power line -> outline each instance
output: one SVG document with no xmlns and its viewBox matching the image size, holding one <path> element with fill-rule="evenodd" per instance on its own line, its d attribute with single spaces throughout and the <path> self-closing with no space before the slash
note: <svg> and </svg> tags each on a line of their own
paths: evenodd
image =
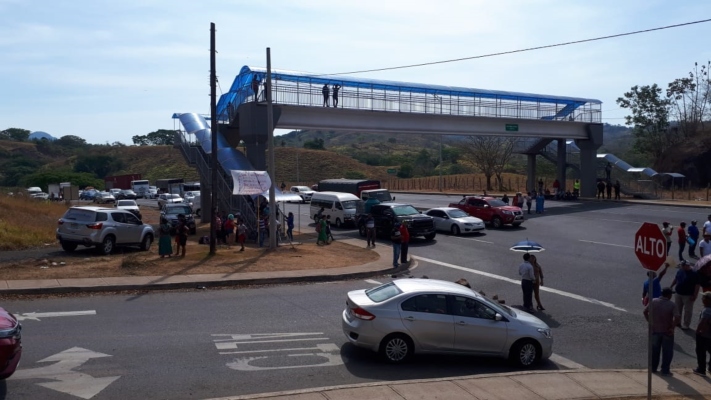
<svg viewBox="0 0 711 400">
<path fill-rule="evenodd" d="M 363 70 L 326 74 L 320 76 L 327 76 L 346 75 L 384 71 L 411 68 L 441 64 L 498 56 L 525 52 L 544 49 L 596 41 L 627 36 L 680 27 L 709 22 L 711 19 L 701 20 L 659 27 L 618 34 L 610 35 L 587 39 L 540 46 L 508 51 L 468 57 L 423 63 Z"/>
</svg>

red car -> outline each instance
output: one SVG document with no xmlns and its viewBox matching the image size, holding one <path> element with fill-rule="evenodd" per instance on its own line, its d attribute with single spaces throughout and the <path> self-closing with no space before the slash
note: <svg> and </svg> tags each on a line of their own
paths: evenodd
<svg viewBox="0 0 711 400">
<path fill-rule="evenodd" d="M 8 378 L 13 375 L 20 361 L 22 352 L 21 337 L 21 325 L 13 315 L 0 307 L 0 380 Z"/>
<path fill-rule="evenodd" d="M 518 207 L 508 205 L 499 199 L 491 197 L 479 196 L 464 196 L 460 202 L 456 203 L 450 203 L 448 207 L 456 207 L 466 212 L 471 216 L 482 219 L 486 223 L 490 223 L 495 228 L 499 228 L 504 225 L 509 224 L 515 227 L 521 225 L 524 221 L 523 211 Z"/>
</svg>

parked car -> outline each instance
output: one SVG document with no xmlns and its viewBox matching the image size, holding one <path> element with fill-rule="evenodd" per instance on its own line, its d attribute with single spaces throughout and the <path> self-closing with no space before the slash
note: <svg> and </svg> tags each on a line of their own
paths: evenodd
<svg viewBox="0 0 711 400">
<path fill-rule="evenodd" d="M 83 190 L 80 194 L 79 196 L 80 200 L 94 200 L 94 199 L 99 192 L 98 191 L 93 189 L 88 189 L 90 190 Z"/>
<path fill-rule="evenodd" d="M 142 216 L 140 212 L 140 209 L 136 201 L 137 200 L 117 200 L 115 206 L 117 209 L 121 209 L 126 210 L 131 212 L 140 219 L 142 219 Z"/>
<path fill-rule="evenodd" d="M 145 198 L 149 199 L 153 199 L 157 198 L 158 194 L 157 187 L 155 186 L 149 186 L 149 188 L 145 195 Z"/>
<path fill-rule="evenodd" d="M 500 228 L 504 225 L 510 224 L 515 227 L 520 226 L 524 221 L 523 211 L 518 207 L 508 205 L 499 199 L 485 196 L 465 196 L 457 203 L 450 203 L 449 207 L 459 208 L 472 216 L 482 220 L 486 223 L 490 223 L 495 228 Z"/>
<path fill-rule="evenodd" d="M 148 251 L 155 237 L 154 231 L 151 225 L 145 224 L 132 213 L 125 210 L 92 206 L 76 206 L 68 209 L 58 221 L 56 236 L 65 252 L 72 252 L 80 245 L 87 247 L 95 246 L 99 253 L 107 255 L 111 253 L 116 246 L 139 246 L 141 250 Z"/>
<path fill-rule="evenodd" d="M 346 307 L 342 314 L 342 328 L 345 335 L 352 344 L 378 352 L 389 362 L 396 363 L 404 361 L 415 353 L 465 354 L 504 357 L 521 367 L 529 367 L 541 360 L 551 356 L 553 341 L 550 327 L 533 315 L 496 303 L 466 287 L 456 283 L 430 279 L 400 279 L 371 289 L 350 291 L 347 295 Z"/>
<path fill-rule="evenodd" d="M 30 195 L 31 197 L 31 198 L 39 200 L 48 200 L 49 198 L 49 194 L 42 192 L 38 193 L 34 193 Z"/>
<path fill-rule="evenodd" d="M 186 191 L 183 196 L 184 202 L 192 202 L 195 197 L 196 197 L 196 192 L 198 197 L 199 196 L 199 192 L 198 192 Z"/>
<path fill-rule="evenodd" d="M 133 190 L 129 189 L 124 189 L 126 190 L 121 190 L 117 198 L 115 199 L 134 199 L 134 200 L 138 197 L 136 193 Z"/>
<path fill-rule="evenodd" d="M 465 212 L 457 208 L 451 207 L 440 207 L 427 210 L 424 214 L 434 218 L 435 229 L 441 231 L 447 231 L 454 235 L 459 235 L 462 233 L 482 232 L 486 228 L 483 220 L 471 216 Z"/>
<path fill-rule="evenodd" d="M 433 218 L 422 214 L 418 211 L 412 205 L 399 203 L 380 203 L 371 206 L 370 213 L 373 217 L 375 224 L 376 235 L 385 238 L 389 238 L 392 230 L 396 223 L 408 222 L 407 228 L 411 237 L 422 236 L 427 240 L 434 240 L 436 233 Z M 361 215 L 357 222 L 359 233 L 362 237 L 366 237 L 365 220 L 364 215 Z"/>
<path fill-rule="evenodd" d="M 116 199 L 118 199 L 118 195 L 121 193 L 122 189 L 118 188 L 113 188 L 108 190 L 108 192 L 112 194 Z"/>
<path fill-rule="evenodd" d="M 161 216 L 165 217 L 174 228 L 178 223 L 178 215 L 183 214 L 186 218 L 186 223 L 189 229 L 190 234 L 196 234 L 196 225 L 192 209 L 188 204 L 182 203 L 168 203 L 162 208 L 161 212 Z"/>
<path fill-rule="evenodd" d="M 290 192 L 299 195 L 304 203 L 311 201 L 312 196 L 315 192 L 312 190 L 307 186 L 293 186 L 290 188 Z"/>
<path fill-rule="evenodd" d="M 201 196 L 200 192 L 193 192 L 193 197 L 189 200 L 186 198 L 183 199 L 183 203 L 189 205 L 193 211 L 193 212 L 196 217 L 200 217 L 201 215 Z"/>
<path fill-rule="evenodd" d="M 116 200 L 115 197 L 108 192 L 99 192 L 93 199 L 94 203 L 100 204 L 115 203 Z"/>
<path fill-rule="evenodd" d="M 180 196 L 176 194 L 164 193 L 165 194 L 160 194 L 158 200 L 158 205 L 159 209 L 162 209 L 166 204 L 181 203 L 183 202 L 183 200 Z"/>
<path fill-rule="evenodd" d="M 13 375 L 20 361 L 22 354 L 21 331 L 22 328 L 16 317 L 11 313 L 0 307 L 0 364 L 3 368 L 0 371 L 0 380 L 6 379 Z"/>
</svg>

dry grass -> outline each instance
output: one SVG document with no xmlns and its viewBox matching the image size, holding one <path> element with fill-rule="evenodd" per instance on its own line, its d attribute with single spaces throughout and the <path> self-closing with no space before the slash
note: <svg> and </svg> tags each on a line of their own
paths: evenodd
<svg viewBox="0 0 711 400">
<path fill-rule="evenodd" d="M 58 220 L 68 208 L 64 203 L 53 203 L 34 200 L 26 197 L 16 197 L 0 196 L 0 250 L 16 250 L 41 246 L 47 243 L 56 244 L 55 233 Z"/>
</svg>

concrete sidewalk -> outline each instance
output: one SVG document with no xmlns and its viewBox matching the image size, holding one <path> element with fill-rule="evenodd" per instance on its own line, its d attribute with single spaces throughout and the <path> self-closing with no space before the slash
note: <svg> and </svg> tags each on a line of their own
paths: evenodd
<svg viewBox="0 0 711 400">
<path fill-rule="evenodd" d="M 212 400 L 279 399 L 304 400 L 375 400 L 379 399 L 422 400 L 438 399 L 449 400 L 475 400 L 584 399 L 639 399 L 646 398 L 647 388 L 647 372 L 643 370 L 576 370 L 572 371 L 540 371 L 483 375 L 441 379 L 370 383 L 364 384 L 328 387 L 251 395 L 228 397 Z M 697 399 L 711 398 L 711 380 L 696 375 L 688 371 L 674 371 L 674 376 L 668 378 L 653 374 L 652 387 L 652 395 L 656 398 L 668 399 L 691 398 Z"/>
</svg>

